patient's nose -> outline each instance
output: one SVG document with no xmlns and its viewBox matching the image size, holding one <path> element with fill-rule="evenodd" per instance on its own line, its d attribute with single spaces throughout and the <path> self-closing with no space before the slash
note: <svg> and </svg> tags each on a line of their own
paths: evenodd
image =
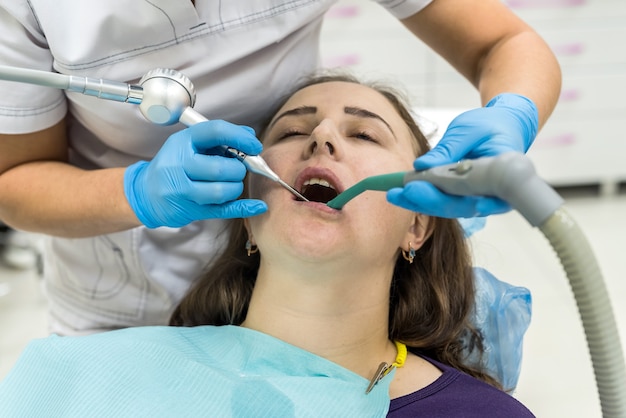
<svg viewBox="0 0 626 418">
<path fill-rule="evenodd" d="M 331 156 L 337 156 L 339 143 L 340 134 L 333 123 L 328 120 L 323 121 L 312 131 L 307 148 L 307 155 L 310 156 L 320 153 L 326 153 Z"/>
</svg>

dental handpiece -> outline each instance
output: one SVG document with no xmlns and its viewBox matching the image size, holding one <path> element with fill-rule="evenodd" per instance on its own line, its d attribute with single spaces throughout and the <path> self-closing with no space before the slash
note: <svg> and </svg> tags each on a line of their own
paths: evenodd
<svg viewBox="0 0 626 418">
<path fill-rule="evenodd" d="M 272 170 L 261 156 L 250 156 L 234 148 L 223 146 L 221 146 L 226 154 L 228 154 L 240 160 L 250 172 L 262 175 L 278 183 L 289 191 L 302 201 L 310 201 L 292 187 L 285 182 Z M 189 105 L 182 113 L 179 119 L 180 122 L 188 126 L 209 120 L 191 107 Z"/>
<path fill-rule="evenodd" d="M 133 85 L 109 80 L 67 75 L 43 71 L 0 65 L 0 80 L 20 82 L 38 85 L 70 91 L 109 100 L 139 105 L 140 110 L 144 117 L 151 122 L 160 125 L 170 125 L 180 122 L 188 126 L 209 120 L 193 109 L 195 102 L 195 88 L 189 78 L 175 70 L 158 68 L 150 71 L 143 76 L 138 85 Z M 230 155 L 240 160 L 250 172 L 262 175 L 278 183 L 301 200 L 308 201 L 305 197 L 281 179 L 267 164 L 260 156 L 250 156 L 236 149 L 223 146 L 225 155 Z"/>
<path fill-rule="evenodd" d="M 155 69 L 145 74 L 139 83 L 144 93 L 139 108 L 146 119 L 156 124 L 167 125 L 179 122 L 189 126 L 209 120 L 192 108 L 195 102 L 195 89 L 191 81 L 180 72 L 169 69 Z M 225 154 L 233 156 L 241 161 L 250 172 L 262 175 L 278 183 L 302 201 L 309 201 L 305 197 L 281 179 L 267 164 L 261 156 L 250 156 L 234 148 L 223 146 Z"/>
</svg>

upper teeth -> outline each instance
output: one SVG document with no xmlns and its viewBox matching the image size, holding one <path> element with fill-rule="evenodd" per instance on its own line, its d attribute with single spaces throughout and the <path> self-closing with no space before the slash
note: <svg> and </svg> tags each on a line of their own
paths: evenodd
<svg viewBox="0 0 626 418">
<path fill-rule="evenodd" d="M 319 185 L 330 188 L 335 189 L 328 181 L 320 178 L 313 178 L 306 180 L 303 185 L 303 186 L 314 185 Z"/>
</svg>

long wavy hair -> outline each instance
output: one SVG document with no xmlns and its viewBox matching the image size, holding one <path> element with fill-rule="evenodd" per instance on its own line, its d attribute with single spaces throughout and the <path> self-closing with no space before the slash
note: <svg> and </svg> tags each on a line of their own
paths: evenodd
<svg viewBox="0 0 626 418">
<path fill-rule="evenodd" d="M 500 384 L 483 370 L 467 363 L 468 352 L 483 354 L 482 339 L 479 332 L 470 324 L 469 317 L 474 305 L 474 284 L 471 255 L 461 225 L 454 219 L 431 217 L 429 224 L 431 235 L 417 252 L 413 263 L 408 263 L 400 254 L 395 265 L 390 292 L 389 323 L 389 339 L 404 342 L 411 352 L 424 355 L 462 371 L 499 388 Z M 218 325 L 240 325 L 246 317 L 260 262 L 260 253 L 248 255 L 246 250 L 247 232 L 241 219 L 231 221 L 229 232 L 230 238 L 224 251 L 189 291 L 172 314 L 170 325 L 179 326 Z M 378 91 L 392 104 L 409 128 L 416 142 L 416 154 L 423 154 L 431 147 L 408 109 L 406 98 L 398 91 L 381 83 L 362 82 L 353 76 L 345 73 L 322 73 L 307 78 L 293 90 L 292 94 L 305 87 L 328 82 L 339 81 L 365 85 Z M 290 94 L 276 107 L 275 112 L 286 102 Z"/>
</svg>

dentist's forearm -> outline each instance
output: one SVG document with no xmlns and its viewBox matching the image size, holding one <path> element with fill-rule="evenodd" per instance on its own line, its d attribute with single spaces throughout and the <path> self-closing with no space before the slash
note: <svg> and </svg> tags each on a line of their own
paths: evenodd
<svg viewBox="0 0 626 418">
<path fill-rule="evenodd" d="M 510 10 L 499 0 L 435 0 L 421 11 L 403 21 L 405 26 L 451 64 L 457 71 L 468 79 L 480 92 L 481 99 L 483 106 L 500 93 L 516 93 L 527 97 L 533 101 L 538 109 L 540 126 L 544 124 L 554 108 L 560 94 L 561 76 L 559 64 L 551 50 L 536 32 Z"/>
<path fill-rule="evenodd" d="M 502 41 L 499 45 L 495 46 L 482 62 L 477 83 L 483 105 L 495 96 L 503 92 L 516 93 L 527 97 L 533 101 L 537 107 L 539 116 L 539 127 L 543 126 L 555 107 L 560 93 L 561 85 L 561 72 L 558 62 L 550 50 L 540 37 L 533 31 L 519 33 Z"/>
<path fill-rule="evenodd" d="M 0 175 L 0 220 L 17 229 L 64 237 L 76 238 L 87 237 L 126 230 L 141 225 L 127 202 L 123 187 L 124 168 L 117 168 L 86 171 L 61 162 L 44 162 L 26 163 L 13 168 Z"/>
</svg>

